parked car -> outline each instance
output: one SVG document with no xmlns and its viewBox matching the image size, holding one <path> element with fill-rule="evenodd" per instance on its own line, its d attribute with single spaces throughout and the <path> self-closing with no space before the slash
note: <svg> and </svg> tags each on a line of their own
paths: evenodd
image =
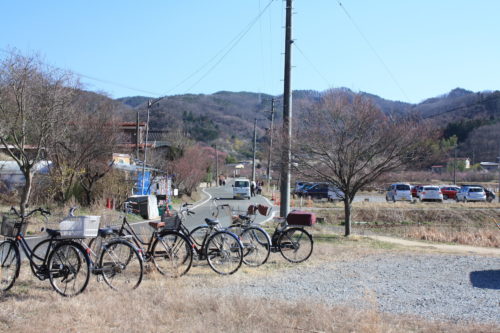
<svg viewBox="0 0 500 333">
<path fill-rule="evenodd" d="M 475 186 L 462 186 L 456 196 L 456 200 L 457 202 L 461 201 L 465 202 L 472 201 L 486 201 L 487 199 L 486 192 L 485 192 L 483 187 Z"/>
<path fill-rule="evenodd" d="M 301 197 L 303 195 L 303 191 L 308 188 L 313 186 L 313 185 L 318 183 L 308 182 L 303 182 L 300 181 L 296 182 L 294 190 L 293 195 Z"/>
<path fill-rule="evenodd" d="M 387 190 L 386 197 L 386 201 L 391 201 L 395 202 L 398 201 L 412 201 L 412 196 L 410 188 L 411 188 L 409 184 L 401 183 L 396 183 L 390 185 Z"/>
<path fill-rule="evenodd" d="M 479 187 L 483 189 L 485 191 L 486 195 L 486 201 L 488 202 L 492 202 L 496 197 L 494 193 L 495 192 L 493 192 L 481 185 L 477 184 L 463 184 L 462 187 L 464 186 Z"/>
<path fill-rule="evenodd" d="M 435 186 L 428 185 L 423 187 L 422 189 L 418 194 L 419 201 L 436 201 L 443 202 L 443 195 L 439 187 Z"/>
<path fill-rule="evenodd" d="M 411 191 L 412 197 L 417 198 L 418 198 L 418 192 L 422 190 L 423 186 L 424 185 L 418 184 L 420 185 L 415 185 L 411 187 Z"/>
<path fill-rule="evenodd" d="M 310 197 L 314 199 L 328 199 L 328 201 L 332 201 L 341 200 L 344 198 L 344 193 L 337 188 L 327 183 L 315 183 L 310 186 L 304 187 L 303 192 L 302 190 L 302 195 L 306 197 Z"/>
<path fill-rule="evenodd" d="M 442 195 L 443 193 L 443 198 L 444 200 L 451 199 L 456 199 L 456 195 L 457 193 L 460 189 L 460 187 L 456 186 L 442 186 L 441 189 Z"/>
</svg>

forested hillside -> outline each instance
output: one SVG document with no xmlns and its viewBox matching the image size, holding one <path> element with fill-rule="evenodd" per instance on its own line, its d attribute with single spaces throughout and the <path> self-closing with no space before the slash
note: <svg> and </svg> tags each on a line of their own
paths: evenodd
<svg viewBox="0 0 500 333">
<path fill-rule="evenodd" d="M 210 144 L 215 143 L 233 153 L 248 153 L 253 131 L 254 120 L 257 119 L 257 138 L 263 137 L 270 125 L 271 100 L 275 98 L 275 116 L 276 126 L 279 126 L 282 116 L 281 96 L 272 96 L 258 93 L 221 91 L 210 95 L 192 94 L 169 96 L 152 106 L 150 117 L 151 128 L 170 131 L 174 129 L 180 129 L 192 139 Z M 387 114 L 400 115 L 411 113 L 434 122 L 444 139 L 456 135 L 459 143 L 459 155 L 473 157 L 477 161 L 495 160 L 500 150 L 500 135 L 497 129 L 500 116 L 500 92 L 473 92 L 458 88 L 446 94 L 428 99 L 416 104 L 387 100 L 372 94 L 362 93 Z M 300 114 L 301 110 L 321 98 L 323 92 L 309 90 L 293 91 L 293 114 Z M 141 120 L 145 120 L 148 97 L 138 96 L 118 99 L 130 109 L 123 112 L 128 120 L 135 120 L 136 111 L 140 110 Z M 340 88 L 343 92 L 354 94 L 350 89 Z"/>
</svg>

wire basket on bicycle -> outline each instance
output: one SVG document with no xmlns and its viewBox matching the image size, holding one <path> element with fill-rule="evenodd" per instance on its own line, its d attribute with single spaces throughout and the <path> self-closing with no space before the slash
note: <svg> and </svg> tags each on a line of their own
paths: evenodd
<svg viewBox="0 0 500 333">
<path fill-rule="evenodd" d="M 19 229 L 20 228 L 21 228 L 20 232 L 24 234 L 26 231 L 28 224 L 27 222 L 23 223 L 22 223 L 16 215 L 12 214 L 4 214 L 2 217 L 2 222 L 0 230 L 0 234 L 6 237 L 14 237 L 16 236 Z"/>
</svg>

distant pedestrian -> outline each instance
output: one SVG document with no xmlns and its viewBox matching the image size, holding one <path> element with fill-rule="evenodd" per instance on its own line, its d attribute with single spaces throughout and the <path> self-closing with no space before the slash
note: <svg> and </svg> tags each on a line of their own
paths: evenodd
<svg viewBox="0 0 500 333">
<path fill-rule="evenodd" d="M 251 184 L 250 189 L 251 187 L 251 196 L 255 196 L 255 193 L 256 185 L 255 181 L 252 181 Z"/>
<path fill-rule="evenodd" d="M 257 195 L 261 195 L 262 191 L 262 188 L 260 183 L 259 182 L 256 189 Z"/>
</svg>

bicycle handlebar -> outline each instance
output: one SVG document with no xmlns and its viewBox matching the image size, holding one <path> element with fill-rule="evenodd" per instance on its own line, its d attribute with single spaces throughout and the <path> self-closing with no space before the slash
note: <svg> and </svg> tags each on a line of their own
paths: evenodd
<svg viewBox="0 0 500 333">
<path fill-rule="evenodd" d="M 37 212 L 40 212 L 43 216 L 47 215 L 51 215 L 50 211 L 44 209 L 40 207 L 31 211 L 23 216 L 12 206 L 10 210 L 11 211 L 16 215 L 21 218 L 26 218 Z"/>
</svg>

